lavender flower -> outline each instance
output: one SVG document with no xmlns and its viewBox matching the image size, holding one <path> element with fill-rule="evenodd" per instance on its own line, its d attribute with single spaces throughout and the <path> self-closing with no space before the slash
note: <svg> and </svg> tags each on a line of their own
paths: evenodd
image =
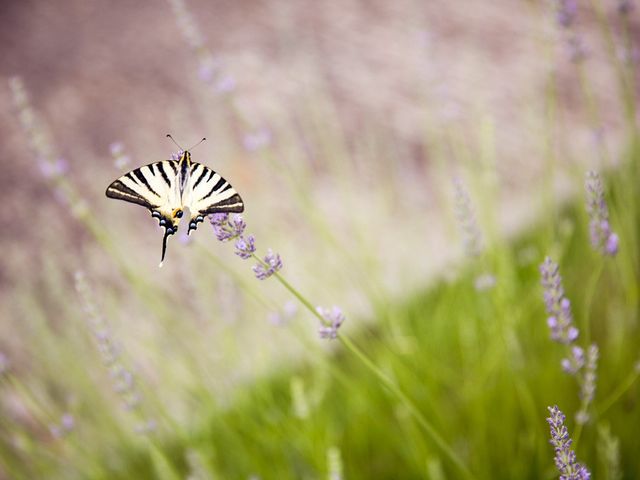
<svg viewBox="0 0 640 480">
<path fill-rule="evenodd" d="M 241 215 L 234 215 L 231 219 L 227 213 L 216 213 L 209 216 L 215 234 L 218 240 L 224 242 L 236 239 L 235 246 L 237 255 L 244 259 L 250 258 L 254 256 L 256 249 L 254 235 L 243 236 L 246 225 Z M 258 263 L 251 268 L 258 279 L 265 280 L 281 269 L 283 265 L 280 255 L 269 249 L 266 256 Z"/>
<path fill-rule="evenodd" d="M 263 259 L 263 263 L 259 263 L 253 266 L 252 269 L 256 277 L 260 280 L 264 280 L 268 278 L 281 269 L 283 265 L 282 261 L 279 254 L 275 253 L 269 248 L 267 254 Z"/>
<path fill-rule="evenodd" d="M 229 93 L 236 89 L 236 81 L 234 77 L 230 74 L 226 74 L 220 78 L 217 82 L 215 86 L 215 91 L 220 94 Z"/>
<path fill-rule="evenodd" d="M 345 315 L 339 307 L 334 306 L 330 309 L 326 309 L 322 307 L 317 307 L 316 310 L 322 316 L 327 323 L 319 328 L 319 332 L 320 338 L 334 339 L 337 338 L 338 330 L 345 320 Z"/>
<path fill-rule="evenodd" d="M 582 404 L 581 408 L 576 415 L 576 421 L 581 424 L 586 423 L 589 419 L 588 408 L 593 400 L 595 394 L 597 374 L 596 373 L 599 351 L 597 345 L 593 344 L 589 348 L 587 355 L 587 361 L 582 381 L 580 396 L 581 396 Z"/>
<path fill-rule="evenodd" d="M 474 214 L 470 197 L 461 179 L 454 178 L 453 183 L 455 194 L 455 202 L 456 216 L 462 232 L 464 247 L 468 254 L 473 257 L 478 256 L 482 251 L 482 236 Z"/>
<path fill-rule="evenodd" d="M 49 429 L 54 438 L 60 439 L 72 431 L 75 427 L 75 421 L 73 415 L 67 412 L 62 415 L 59 424 L 50 424 Z"/>
<path fill-rule="evenodd" d="M 270 312 L 267 317 L 270 323 L 276 326 L 284 325 L 286 323 L 294 317 L 298 311 L 298 305 L 294 301 L 288 300 L 283 306 L 281 310 L 277 311 Z"/>
<path fill-rule="evenodd" d="M 261 128 L 255 131 L 245 134 L 243 140 L 243 146 L 247 151 L 252 152 L 262 148 L 269 145 L 271 141 L 272 137 L 271 132 L 265 128 Z"/>
<path fill-rule="evenodd" d="M 137 425 L 134 429 L 135 432 L 139 434 L 144 435 L 152 433 L 157 429 L 157 422 L 153 419 L 149 419 L 142 422 Z"/>
<path fill-rule="evenodd" d="M 213 227 L 215 235 L 219 241 L 225 242 L 240 237 L 243 233 L 246 227 L 246 224 L 241 215 L 237 214 L 230 218 L 227 213 L 218 213 L 210 215 L 210 221 Z"/>
<path fill-rule="evenodd" d="M 106 321 L 99 311 L 94 302 L 91 290 L 84 277 L 83 272 L 76 272 L 75 277 L 77 291 L 82 301 L 84 310 L 87 316 L 86 320 L 90 331 L 96 341 L 98 350 L 102 356 L 103 362 L 108 369 L 113 382 L 114 391 L 121 397 L 125 410 L 136 410 L 140 404 L 141 396 L 135 382 L 135 378 L 132 372 L 128 370 L 120 359 L 120 349 L 115 345 Z"/>
<path fill-rule="evenodd" d="M 122 169 L 127 166 L 130 162 L 130 157 L 124 153 L 124 147 L 123 143 L 118 141 L 119 142 L 114 142 L 109 145 L 110 152 L 114 160 L 114 164 L 117 169 Z"/>
<path fill-rule="evenodd" d="M 558 265 L 553 262 L 548 256 L 540 266 L 541 281 L 544 291 L 544 298 L 547 312 L 549 316 L 547 320 L 548 325 L 551 331 L 551 336 L 552 340 L 565 344 L 573 343 L 578 337 L 579 331 L 573 324 L 570 301 L 565 297 Z"/>
<path fill-rule="evenodd" d="M 253 255 L 256 250 L 255 243 L 255 239 L 253 235 L 248 235 L 246 238 L 241 236 L 236 240 L 235 245 L 236 250 L 235 253 L 239 256 L 244 259 L 248 259 Z"/>
<path fill-rule="evenodd" d="M 171 7 L 176 18 L 176 22 L 188 45 L 196 52 L 205 48 L 204 41 L 204 36 L 196 24 L 184 1 L 185 0 L 169 0 Z"/>
<path fill-rule="evenodd" d="M 474 286 L 477 291 L 484 291 L 489 290 L 496 285 L 496 280 L 495 276 L 489 273 L 485 273 L 480 275 L 476 278 L 474 282 Z"/>
<path fill-rule="evenodd" d="M 574 24 L 577 14 L 577 0 L 557 0 L 556 20 L 559 26 L 566 29 L 570 28 Z"/>
<path fill-rule="evenodd" d="M 214 80 L 216 72 L 219 67 L 219 63 L 213 56 L 209 54 L 205 54 L 200 60 L 198 72 L 199 78 L 205 83 L 210 83 Z"/>
<path fill-rule="evenodd" d="M 56 156 L 51 142 L 49 133 L 44 123 L 32 107 L 24 83 L 20 77 L 16 76 L 9 79 L 9 84 L 14 104 L 17 111 L 17 117 L 24 132 L 27 137 L 29 145 L 34 153 L 39 168 L 42 174 L 47 178 L 62 174 L 66 171 L 66 166 L 65 161 L 55 160 Z"/>
<path fill-rule="evenodd" d="M 571 354 L 569 358 L 566 358 L 561 361 L 562 369 L 567 373 L 571 375 L 575 375 L 579 370 L 581 370 L 585 363 L 584 351 L 581 347 L 577 346 L 573 346 L 571 349 Z"/>
<path fill-rule="evenodd" d="M 170 156 L 170 160 L 177 161 L 179 161 L 180 157 L 182 156 L 184 152 L 183 150 L 180 150 L 176 153 L 172 153 Z"/>
<path fill-rule="evenodd" d="M 225 74 L 221 71 L 220 62 L 210 51 L 206 46 L 204 35 L 196 23 L 184 0 L 168 0 L 173 10 L 177 25 L 189 47 L 195 55 L 198 62 L 198 75 L 201 80 L 215 92 L 219 94 L 231 92 L 235 89 L 235 80 L 231 75 Z"/>
<path fill-rule="evenodd" d="M 586 177 L 585 185 L 586 193 L 586 205 L 590 220 L 589 224 L 591 243 L 594 249 L 598 251 L 604 255 L 615 256 L 618 251 L 619 238 L 616 233 L 612 232 L 609 222 L 609 214 L 606 202 L 604 198 L 604 194 L 602 182 L 599 174 L 594 171 L 588 171 Z"/>
<path fill-rule="evenodd" d="M 569 57 L 574 64 L 585 58 L 586 52 L 581 39 L 578 35 L 575 28 L 578 7 L 577 0 L 556 0 L 556 20 L 558 25 L 565 33 L 566 37 L 565 44 L 569 54 Z"/>
<path fill-rule="evenodd" d="M 550 417 L 546 419 L 550 427 L 551 438 L 550 443 L 554 446 L 555 454 L 555 464 L 560 473 L 560 480 L 590 480 L 590 474 L 586 467 L 578 463 L 575 452 L 570 448 L 572 443 L 567 427 L 564 425 L 565 415 L 561 412 L 557 406 L 549 407 Z"/>
<path fill-rule="evenodd" d="M 40 159 L 38 160 L 38 164 L 40 171 L 44 178 L 48 178 L 46 179 L 57 177 L 63 175 L 69 171 L 69 165 L 67 160 L 63 158 L 59 158 L 54 161 L 50 162 L 44 161 Z"/>
<path fill-rule="evenodd" d="M 610 480 L 622 480 L 623 477 L 620 464 L 620 443 L 619 439 L 612 435 L 610 425 L 608 424 L 598 424 L 598 434 L 597 447 L 598 457 L 602 458 L 606 474 L 602 477 Z"/>
</svg>

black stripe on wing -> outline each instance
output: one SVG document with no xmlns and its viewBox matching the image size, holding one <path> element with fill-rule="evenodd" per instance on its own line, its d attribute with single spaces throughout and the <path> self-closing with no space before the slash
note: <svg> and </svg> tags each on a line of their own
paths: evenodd
<svg viewBox="0 0 640 480">
<path fill-rule="evenodd" d="M 215 193 L 221 193 L 219 191 L 222 186 L 226 184 L 228 187 L 232 187 L 228 183 L 224 178 L 220 177 L 220 178 L 216 184 L 211 187 L 207 194 L 203 196 L 200 200 L 200 201 L 204 200 L 208 198 Z"/>
<path fill-rule="evenodd" d="M 152 209 L 158 208 L 159 205 L 157 205 L 151 202 L 146 198 L 132 189 L 123 184 L 120 180 L 116 180 L 106 189 L 106 196 L 110 198 L 119 199 L 129 202 L 138 204 L 146 207 Z"/>
<path fill-rule="evenodd" d="M 177 162 L 170 160 L 156 162 L 131 171 L 116 180 L 107 188 L 106 197 L 119 199 L 144 206 L 150 208 L 156 208 L 163 203 L 164 197 L 172 185 L 172 179 L 176 179 L 173 172 L 177 171 Z"/>
<path fill-rule="evenodd" d="M 232 196 L 224 200 L 218 202 L 209 206 L 203 210 L 201 208 L 200 213 L 204 215 L 214 213 L 242 213 L 244 210 L 244 204 L 239 194 L 236 193 Z"/>
<path fill-rule="evenodd" d="M 133 171 L 134 176 L 151 192 L 158 197 L 160 197 L 160 194 L 153 189 L 145 175 L 142 172 L 140 168 Z"/>
<path fill-rule="evenodd" d="M 238 195 L 229 182 L 213 170 L 203 165 L 194 162 L 193 175 L 193 190 L 194 196 L 191 207 L 195 207 L 192 216 L 203 215 L 219 212 L 236 213 L 240 213 L 244 211 L 244 204 L 239 194 Z M 203 171 L 198 171 L 199 167 Z"/>
</svg>

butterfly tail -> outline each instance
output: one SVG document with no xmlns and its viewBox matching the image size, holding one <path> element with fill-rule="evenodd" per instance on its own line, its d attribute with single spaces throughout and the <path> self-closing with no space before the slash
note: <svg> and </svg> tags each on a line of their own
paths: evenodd
<svg viewBox="0 0 640 480">
<path fill-rule="evenodd" d="M 159 265 L 160 269 L 163 265 L 164 260 L 166 253 L 166 251 L 168 236 L 176 232 L 171 227 L 167 227 L 164 234 L 162 244 L 162 252 L 161 261 Z"/>
</svg>

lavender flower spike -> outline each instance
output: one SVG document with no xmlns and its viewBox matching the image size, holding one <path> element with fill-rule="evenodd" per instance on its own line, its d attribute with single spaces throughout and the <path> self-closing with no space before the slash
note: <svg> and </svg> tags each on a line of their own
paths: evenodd
<svg viewBox="0 0 640 480">
<path fill-rule="evenodd" d="M 453 183 L 455 194 L 455 204 L 456 216 L 462 232 L 464 247 L 469 256 L 475 257 L 481 254 L 483 249 L 482 242 L 482 237 L 474 212 L 470 196 L 464 184 L 460 178 L 454 178 Z"/>
<path fill-rule="evenodd" d="M 559 480 L 589 480 L 591 476 L 586 467 L 577 463 L 576 454 L 571 448 L 572 441 L 569 435 L 567 427 L 564 425 L 565 415 L 561 412 L 557 406 L 549 407 L 550 417 L 546 419 L 550 427 L 551 438 L 550 443 L 554 446 L 555 454 L 555 464 L 560 473 Z"/>
<path fill-rule="evenodd" d="M 574 375 L 581 370 L 585 363 L 584 349 L 576 345 L 571 348 L 571 356 L 562 360 L 561 364 L 564 371 L 570 375 Z"/>
<path fill-rule="evenodd" d="M 270 249 L 269 249 L 267 254 L 262 261 L 265 263 L 259 263 L 253 266 L 252 268 L 256 277 L 260 280 L 264 280 L 268 278 L 281 269 L 283 265 L 282 261 L 279 254 L 275 253 Z"/>
<path fill-rule="evenodd" d="M 609 221 L 609 214 L 604 195 L 603 185 L 599 174 L 594 171 L 588 171 L 586 177 L 585 185 L 586 193 L 586 205 L 590 220 L 589 227 L 592 247 L 604 255 L 614 256 L 617 254 L 619 241 L 617 234 L 612 231 Z"/>
<path fill-rule="evenodd" d="M 340 307 L 334 306 L 330 309 L 326 309 L 322 307 L 317 307 L 316 310 L 325 320 L 327 323 L 319 328 L 319 332 L 320 338 L 332 339 L 336 339 L 337 337 L 338 330 L 345 320 L 345 316 Z"/>
<path fill-rule="evenodd" d="M 576 413 L 576 422 L 583 424 L 589 420 L 588 408 L 593 400 L 595 394 L 597 374 L 596 373 L 599 350 L 597 345 L 593 344 L 588 348 L 586 367 L 583 376 L 580 395 L 582 400 L 582 408 Z"/>
<path fill-rule="evenodd" d="M 248 235 L 247 237 L 241 236 L 236 240 L 235 245 L 236 250 L 235 253 L 239 256 L 244 259 L 248 259 L 253 255 L 256 250 L 255 239 L 253 235 Z"/>
<path fill-rule="evenodd" d="M 557 0 L 557 9 L 556 18 L 559 25 L 563 28 L 570 28 L 575 21 L 577 14 L 577 0 Z"/>
<path fill-rule="evenodd" d="M 226 242 L 237 238 L 241 236 L 246 228 L 246 224 L 243 219 L 242 216 L 237 214 L 230 218 L 228 214 L 224 213 L 218 213 L 210 215 L 210 221 L 213 227 L 215 235 L 219 241 Z"/>
<path fill-rule="evenodd" d="M 547 312 L 549 315 L 547 322 L 551 332 L 551 336 L 552 340 L 565 344 L 573 343 L 578 337 L 579 331 L 573 324 L 570 301 L 565 297 L 558 265 L 552 261 L 548 256 L 540 266 L 541 281 L 544 291 L 544 299 Z"/>
</svg>

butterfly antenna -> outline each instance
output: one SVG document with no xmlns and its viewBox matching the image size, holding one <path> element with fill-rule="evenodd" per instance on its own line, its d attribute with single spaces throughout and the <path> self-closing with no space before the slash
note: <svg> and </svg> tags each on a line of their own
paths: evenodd
<svg viewBox="0 0 640 480">
<path fill-rule="evenodd" d="M 206 140 L 206 139 L 204 136 L 200 141 L 188 149 L 187 151 L 190 151 L 197 146 Z"/>
<path fill-rule="evenodd" d="M 167 135 L 166 133 L 166 137 L 170 138 L 175 145 L 178 146 L 181 151 L 185 151 L 184 150 L 175 140 L 172 136 L 172 135 L 168 133 Z"/>
</svg>

